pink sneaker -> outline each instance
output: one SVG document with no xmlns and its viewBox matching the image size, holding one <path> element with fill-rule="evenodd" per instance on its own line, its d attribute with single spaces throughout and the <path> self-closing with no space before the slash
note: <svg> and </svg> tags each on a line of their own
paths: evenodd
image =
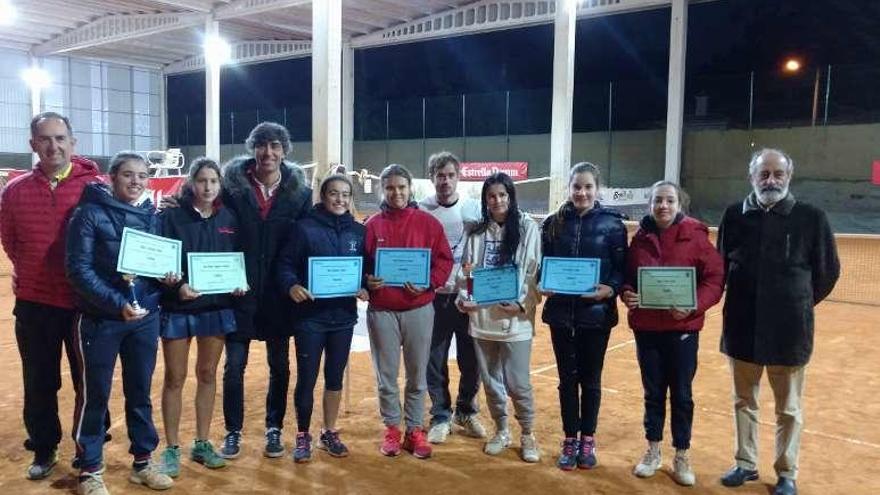
<svg viewBox="0 0 880 495">
<path fill-rule="evenodd" d="M 401 430 L 396 426 L 392 425 L 390 426 L 386 426 L 383 443 L 380 448 L 380 452 L 384 455 L 394 457 L 400 455 L 401 445 Z"/>
<path fill-rule="evenodd" d="M 431 457 L 432 452 L 432 448 L 426 437 L 424 430 L 420 427 L 416 427 L 406 433 L 405 439 L 403 445 L 403 449 L 412 453 L 416 458 L 425 459 Z"/>
</svg>

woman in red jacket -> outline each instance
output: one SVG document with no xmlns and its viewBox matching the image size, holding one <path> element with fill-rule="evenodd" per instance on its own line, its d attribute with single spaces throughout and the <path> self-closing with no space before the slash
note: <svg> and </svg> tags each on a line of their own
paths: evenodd
<svg viewBox="0 0 880 495">
<path fill-rule="evenodd" d="M 453 264 L 452 254 L 442 226 L 434 216 L 419 209 L 412 199 L 412 177 L 409 171 L 400 165 L 393 164 L 386 167 L 380 175 L 384 196 L 380 213 L 372 216 L 366 223 L 365 250 L 365 262 L 370 300 L 367 316 L 371 351 L 377 379 L 380 413 L 386 428 L 380 452 L 385 456 L 398 456 L 402 448 L 420 459 L 429 458 L 432 452 L 423 429 L 424 399 L 427 388 L 426 375 L 433 329 L 433 309 L 434 289 L 444 286 L 449 277 Z M 403 287 L 388 286 L 374 271 L 376 253 L 378 248 L 430 248 L 429 283 L 427 287 L 415 285 L 408 280 Z M 400 394 L 397 382 L 401 351 L 403 355 L 405 374 L 404 420 L 406 428 L 402 446 L 399 426 L 401 419 Z"/>
<path fill-rule="evenodd" d="M 626 282 L 623 288 L 622 299 L 629 309 L 629 325 L 634 331 L 645 396 L 645 425 L 648 448 L 640 463 L 633 469 L 637 477 L 651 477 L 661 465 L 660 443 L 664 427 L 667 388 L 670 392 L 672 437 L 676 452 L 673 464 L 673 479 L 680 484 L 690 486 L 696 482 L 688 457 L 694 406 L 691 388 L 697 365 L 698 333 L 703 327 L 705 312 L 720 300 L 723 284 L 723 267 L 721 258 L 709 240 L 707 227 L 697 220 L 687 216 L 682 211 L 683 192 L 677 184 L 662 180 L 651 187 L 650 214 L 643 218 L 630 246 L 627 263 Z M 639 267 L 695 267 L 697 282 L 697 310 L 640 308 L 636 282 Z"/>
</svg>

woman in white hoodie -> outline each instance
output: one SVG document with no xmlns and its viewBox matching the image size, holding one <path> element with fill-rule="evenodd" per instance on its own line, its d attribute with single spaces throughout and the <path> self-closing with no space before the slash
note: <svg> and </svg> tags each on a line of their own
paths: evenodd
<svg viewBox="0 0 880 495">
<path fill-rule="evenodd" d="M 540 229 L 534 220 L 518 209 L 514 185 L 509 176 L 503 173 L 496 173 L 486 179 L 482 189 L 482 219 L 468 235 L 462 254 L 462 266 L 458 278 L 460 291 L 457 303 L 460 310 L 469 312 L 469 333 L 473 338 L 478 363 L 485 388 L 488 406 L 496 426 L 496 433 L 486 444 L 484 450 L 488 455 L 497 455 L 510 445 L 511 440 L 506 403 L 508 396 L 513 400 L 516 418 L 521 428 L 521 458 L 527 462 L 539 462 L 540 452 L 533 431 L 535 406 L 529 371 L 536 305 L 540 299 L 536 286 L 536 277 L 540 260 Z M 516 265 L 518 273 L 519 294 L 516 300 L 482 307 L 469 300 L 466 285 L 471 269 Z"/>
</svg>

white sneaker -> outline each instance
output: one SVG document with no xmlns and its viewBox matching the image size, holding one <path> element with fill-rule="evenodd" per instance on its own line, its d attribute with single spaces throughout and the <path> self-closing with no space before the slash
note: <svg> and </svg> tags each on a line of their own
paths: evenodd
<svg viewBox="0 0 880 495">
<path fill-rule="evenodd" d="M 445 442 L 448 436 L 452 431 L 451 423 L 447 421 L 443 421 L 432 425 L 428 432 L 427 439 L 431 444 L 441 444 Z"/>
<path fill-rule="evenodd" d="M 477 414 L 467 415 L 459 414 L 455 414 L 453 418 L 453 422 L 464 429 L 465 435 L 475 438 L 487 438 L 487 433 L 484 427 L 481 423 Z"/>
<path fill-rule="evenodd" d="M 78 495 L 110 495 L 104 483 L 102 475 L 104 470 L 102 469 L 96 472 L 80 472 L 80 480 L 78 484 Z"/>
<path fill-rule="evenodd" d="M 497 455 L 510 446 L 511 442 L 510 434 L 509 430 L 498 430 L 495 434 L 484 446 L 484 452 L 489 455 Z"/>
<path fill-rule="evenodd" d="M 639 464 L 634 467 L 633 474 L 636 476 L 642 478 L 647 478 L 653 476 L 660 467 L 662 463 L 660 447 L 660 442 L 649 442 L 648 448 Z"/>
<path fill-rule="evenodd" d="M 693 486 L 695 483 L 695 475 L 690 465 L 688 453 L 687 449 L 680 449 L 676 451 L 673 463 L 673 479 L 682 486 Z"/>
<path fill-rule="evenodd" d="M 529 433 L 531 434 L 521 436 L 521 456 L 522 460 L 528 463 L 536 463 L 540 461 L 540 450 L 536 439 L 534 433 Z"/>
<path fill-rule="evenodd" d="M 137 484 L 146 486 L 151 489 L 156 490 L 165 490 L 173 487 L 173 480 L 160 469 L 156 464 L 149 462 L 146 467 L 140 470 L 132 469 L 129 479 L 130 482 Z"/>
</svg>

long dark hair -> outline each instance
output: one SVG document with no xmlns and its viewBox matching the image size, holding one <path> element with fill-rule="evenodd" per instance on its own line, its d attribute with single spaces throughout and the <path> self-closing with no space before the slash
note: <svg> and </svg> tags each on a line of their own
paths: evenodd
<svg viewBox="0 0 880 495">
<path fill-rule="evenodd" d="M 182 199 L 192 202 L 195 194 L 193 190 L 197 176 L 204 168 L 208 168 L 212 170 L 217 174 L 221 188 L 221 194 L 224 187 L 224 181 L 222 172 L 217 162 L 210 158 L 202 156 L 195 159 L 191 164 L 189 168 L 189 173 L 186 181 L 181 190 L 180 195 Z M 218 193 L 218 199 L 221 197 Z"/>
<path fill-rule="evenodd" d="M 600 186 L 600 169 L 595 165 L 589 162 L 579 162 L 572 166 L 570 170 L 568 184 L 569 188 L 576 176 L 582 173 L 588 173 L 592 175 L 596 186 L 598 197 L 598 190 Z M 554 214 L 554 220 L 550 225 L 550 230 L 549 234 L 551 239 L 556 239 L 565 222 L 565 217 L 566 211 L 572 207 L 571 201 L 567 198 Z"/>
<path fill-rule="evenodd" d="M 493 220 L 487 206 L 487 194 L 490 187 L 497 184 L 504 185 L 509 198 L 508 214 L 503 226 L 504 234 L 501 250 L 501 264 L 508 264 L 514 260 L 521 236 L 520 231 L 521 216 L 517 201 L 515 186 L 512 180 L 507 174 L 499 172 L 488 176 L 483 183 L 481 195 L 481 204 L 482 220 L 473 228 L 472 233 L 477 234 L 484 234 Z"/>
</svg>

